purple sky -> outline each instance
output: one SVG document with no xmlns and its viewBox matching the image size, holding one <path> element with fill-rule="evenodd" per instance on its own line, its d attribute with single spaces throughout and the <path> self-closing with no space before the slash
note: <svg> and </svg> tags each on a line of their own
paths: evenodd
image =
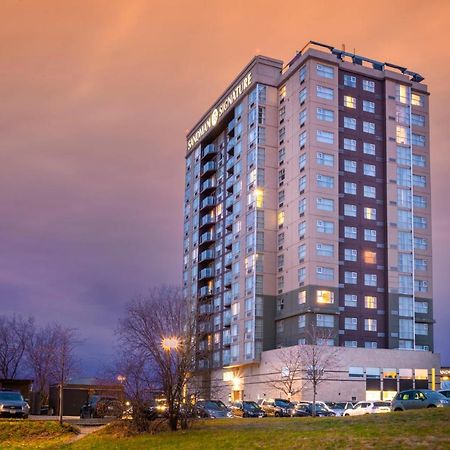
<svg viewBox="0 0 450 450">
<path fill-rule="evenodd" d="M 362 21 L 360 2 L 333 7 L 327 2 L 301 5 L 297 0 L 280 5 L 274 2 L 229 2 L 220 6 L 198 2 L 172 2 L 148 1 L 94 0 L 87 3 L 72 1 L 4 1 L 0 7 L 0 302 L 2 313 L 32 314 L 41 322 L 58 321 L 78 329 L 87 342 L 83 347 L 84 366 L 98 367 L 113 351 L 113 332 L 129 298 L 160 282 L 179 283 L 181 276 L 182 217 L 185 133 L 256 52 L 287 60 L 311 38 L 340 47 L 343 43 L 363 55 L 404 65 L 424 75 L 431 91 L 433 201 L 436 349 L 443 354 L 443 362 L 450 366 L 450 352 L 446 330 L 450 327 L 450 307 L 448 302 L 450 257 L 448 200 L 450 164 L 447 135 L 450 99 L 450 64 L 442 30 L 449 30 L 450 3 L 435 0 L 430 7 L 416 0 L 393 6 L 391 1 L 377 2 L 377 11 L 369 5 Z"/>
</svg>

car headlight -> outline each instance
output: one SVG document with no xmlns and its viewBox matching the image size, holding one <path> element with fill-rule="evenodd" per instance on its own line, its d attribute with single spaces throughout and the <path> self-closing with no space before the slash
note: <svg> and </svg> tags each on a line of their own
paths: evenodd
<svg viewBox="0 0 450 450">
<path fill-rule="evenodd" d="M 232 417 L 232 413 L 231 412 L 227 412 L 227 417 Z"/>
</svg>

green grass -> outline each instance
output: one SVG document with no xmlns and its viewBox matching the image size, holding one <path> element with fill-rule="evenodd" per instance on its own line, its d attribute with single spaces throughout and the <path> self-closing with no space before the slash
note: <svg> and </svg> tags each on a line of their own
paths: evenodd
<svg viewBox="0 0 450 450">
<path fill-rule="evenodd" d="M 267 448 L 274 449 L 323 448 L 332 449 L 353 448 L 360 449 L 383 448 L 408 449 L 412 447 L 433 449 L 450 448 L 450 409 L 438 409 L 353 417 L 280 419 L 276 418 L 254 419 L 222 419 L 196 422 L 192 430 L 175 432 L 164 432 L 154 435 L 147 434 L 129 437 L 124 437 L 117 429 L 117 425 L 112 424 L 99 431 L 65 447 L 72 449 L 161 449 L 193 450 L 202 449 L 260 449 Z"/>
<path fill-rule="evenodd" d="M 59 448 L 64 444 L 73 439 L 76 435 L 76 429 L 69 425 L 61 427 L 57 421 L 36 421 L 12 419 L 8 420 L 1 419 L 0 422 L 0 449 L 43 448 L 47 449 L 54 448 Z"/>
</svg>

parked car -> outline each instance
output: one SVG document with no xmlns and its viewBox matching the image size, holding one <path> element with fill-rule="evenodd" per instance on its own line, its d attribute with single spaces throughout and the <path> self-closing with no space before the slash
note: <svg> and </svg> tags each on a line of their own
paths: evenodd
<svg viewBox="0 0 450 450">
<path fill-rule="evenodd" d="M 427 389 L 422 389 L 418 390 L 412 390 L 402 391 L 397 394 L 392 401 L 391 408 L 392 411 L 402 411 L 412 409 L 439 407 L 450 407 L 450 400 L 441 393 Z"/>
<path fill-rule="evenodd" d="M 354 405 L 353 404 L 352 402 L 325 402 L 328 408 L 334 412 L 335 412 L 336 416 L 343 416 L 344 412 L 348 409 L 352 409 Z"/>
<path fill-rule="evenodd" d="M 267 416 L 266 412 L 254 401 L 239 401 L 233 403 L 230 408 L 233 415 L 240 417 L 254 417 L 261 418 Z"/>
<path fill-rule="evenodd" d="M 150 402 L 144 409 L 144 413 L 147 419 L 152 420 L 156 420 L 154 419 L 166 417 L 167 413 L 167 403 L 165 399 L 155 399 Z"/>
<path fill-rule="evenodd" d="M 218 400 L 201 400 L 196 403 L 195 407 L 196 415 L 201 418 L 229 418 L 233 417 L 231 412 L 222 401 Z"/>
<path fill-rule="evenodd" d="M 439 390 L 441 391 L 437 391 L 446 397 L 450 399 L 450 390 Z"/>
<path fill-rule="evenodd" d="M 315 408 L 312 403 L 301 403 L 297 404 L 296 409 L 296 416 L 312 416 L 315 409 L 315 415 L 319 417 L 323 417 L 336 416 L 336 414 L 327 407 L 322 405 L 323 402 L 316 402 Z"/>
<path fill-rule="evenodd" d="M 80 418 L 84 419 L 87 418 L 97 418 L 112 417 L 121 418 L 123 414 L 123 406 L 121 401 L 114 397 L 103 396 L 99 395 L 93 395 L 88 401 L 81 406 L 80 413 Z"/>
<path fill-rule="evenodd" d="M 14 391 L 0 390 L 0 417 L 16 417 L 26 419 L 29 415 L 30 408 L 28 404 L 19 392 Z"/>
<path fill-rule="evenodd" d="M 268 416 L 283 417 L 289 417 L 293 416 L 295 412 L 295 408 L 293 404 L 287 400 L 278 398 L 276 399 L 259 399 L 259 406 L 265 411 Z"/>
<path fill-rule="evenodd" d="M 345 410 L 343 416 L 353 416 L 369 414 L 381 413 L 385 413 L 390 412 L 390 403 L 382 401 L 359 401 L 353 408 L 349 408 Z"/>
</svg>

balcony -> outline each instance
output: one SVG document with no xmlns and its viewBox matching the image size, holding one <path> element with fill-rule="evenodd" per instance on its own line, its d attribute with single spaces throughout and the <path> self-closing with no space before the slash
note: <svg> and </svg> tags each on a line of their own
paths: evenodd
<svg viewBox="0 0 450 450">
<path fill-rule="evenodd" d="M 229 158 L 226 164 L 226 169 L 227 171 L 231 171 L 234 167 L 235 163 L 235 159 L 236 158 L 233 157 Z"/>
<path fill-rule="evenodd" d="M 225 311 L 223 315 L 223 326 L 230 326 L 231 324 L 231 311 L 227 310 L 229 311 Z"/>
<path fill-rule="evenodd" d="M 231 247 L 232 243 L 233 236 L 231 235 L 233 234 L 229 234 L 225 236 L 225 247 Z"/>
<path fill-rule="evenodd" d="M 209 161 L 205 163 L 202 168 L 202 176 L 209 173 L 213 172 L 216 170 L 216 166 L 214 161 Z"/>
<path fill-rule="evenodd" d="M 208 191 L 214 190 L 216 187 L 216 182 L 214 178 L 210 178 L 208 179 L 202 183 L 201 188 L 201 193 L 204 193 Z"/>
<path fill-rule="evenodd" d="M 213 269 L 208 267 L 209 268 L 202 269 L 199 274 L 199 280 L 201 280 L 210 279 L 214 277 L 214 271 Z"/>
<path fill-rule="evenodd" d="M 234 177 L 231 177 L 227 179 L 226 184 L 226 190 L 229 191 L 233 192 L 234 181 Z"/>
<path fill-rule="evenodd" d="M 202 297 L 209 296 L 213 295 L 213 290 L 211 287 L 207 286 L 204 286 L 200 288 L 198 292 L 199 297 Z"/>
<path fill-rule="evenodd" d="M 205 243 L 214 241 L 214 236 L 212 232 L 204 232 L 200 237 L 200 245 L 204 244 Z"/>
<path fill-rule="evenodd" d="M 212 250 L 206 250 L 202 252 L 201 252 L 199 256 L 199 262 L 202 262 L 212 260 L 214 259 L 214 251 Z"/>
<path fill-rule="evenodd" d="M 225 266 L 230 266 L 232 264 L 233 254 L 230 252 L 225 254 L 224 262 Z"/>
<path fill-rule="evenodd" d="M 208 209 L 212 209 L 215 205 L 216 204 L 215 199 L 213 196 L 207 196 L 201 203 L 200 210 Z"/>
<path fill-rule="evenodd" d="M 232 294 L 230 290 L 228 290 L 224 292 L 223 302 L 224 306 L 230 306 L 232 301 Z"/>
<path fill-rule="evenodd" d="M 236 139 L 234 137 L 228 141 L 227 147 L 227 151 L 230 151 L 233 147 L 234 149 L 234 147 L 236 143 Z"/>
<path fill-rule="evenodd" d="M 224 346 L 228 346 L 231 345 L 231 336 L 224 336 L 223 339 L 223 344 Z"/>
<path fill-rule="evenodd" d="M 204 216 L 203 216 L 200 221 L 200 227 L 203 227 L 207 225 L 210 225 L 215 223 L 215 219 L 214 216 L 208 214 Z"/>
<path fill-rule="evenodd" d="M 202 159 L 209 159 L 214 156 L 216 155 L 217 151 L 214 145 L 215 144 L 209 144 L 203 149 L 202 154 Z"/>
<path fill-rule="evenodd" d="M 234 200 L 233 196 L 230 196 L 226 198 L 225 204 L 225 208 L 227 209 L 232 207 L 234 202 Z"/>
<path fill-rule="evenodd" d="M 212 313 L 212 305 L 208 303 L 209 304 L 206 304 L 200 305 L 199 310 L 199 314 L 202 315 L 207 315 L 211 313 Z"/>
<path fill-rule="evenodd" d="M 228 124 L 227 128 L 227 132 L 229 133 L 234 129 L 236 122 L 236 120 L 235 119 L 232 119 Z"/>
<path fill-rule="evenodd" d="M 224 276 L 224 286 L 227 287 L 231 286 L 232 280 L 232 273 L 230 272 L 226 272 Z"/>
</svg>

